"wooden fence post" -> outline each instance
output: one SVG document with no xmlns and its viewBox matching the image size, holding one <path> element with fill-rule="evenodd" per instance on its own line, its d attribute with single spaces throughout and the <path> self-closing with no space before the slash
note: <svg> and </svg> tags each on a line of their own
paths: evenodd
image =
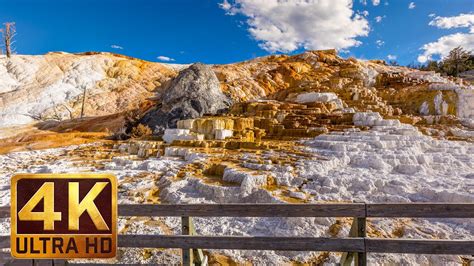
<svg viewBox="0 0 474 266">
<path fill-rule="evenodd" d="M 182 235 L 191 235 L 193 227 L 192 221 L 192 217 L 183 217 L 181 218 L 182 222 Z M 191 249 L 182 249 L 182 265 L 185 266 L 192 266 L 194 258 L 193 257 L 193 250 Z"/>
<path fill-rule="evenodd" d="M 340 261 L 340 265 L 345 266 L 353 265 L 352 264 L 353 259 L 356 266 L 367 266 L 367 257 L 366 252 L 359 252 L 355 253 L 351 252 L 345 252 L 341 257 Z M 349 237 L 366 237 L 366 217 L 354 217 L 352 225 L 349 233 Z"/>
<path fill-rule="evenodd" d="M 182 252 L 182 261 L 183 265 L 194 265 L 194 261 L 197 265 L 208 265 L 207 261 L 207 257 L 205 256 L 204 255 L 201 249 L 183 249 Z M 185 235 L 196 235 L 196 233 L 193 221 L 192 222 L 192 217 L 182 217 L 182 234 Z"/>
<path fill-rule="evenodd" d="M 366 218 L 364 217 L 358 217 L 353 219 L 356 221 L 357 225 L 357 237 L 361 237 L 365 238 L 366 236 Z M 367 253 L 365 252 L 358 252 L 356 255 L 356 259 L 355 261 L 357 266 L 366 266 L 367 264 Z"/>
</svg>

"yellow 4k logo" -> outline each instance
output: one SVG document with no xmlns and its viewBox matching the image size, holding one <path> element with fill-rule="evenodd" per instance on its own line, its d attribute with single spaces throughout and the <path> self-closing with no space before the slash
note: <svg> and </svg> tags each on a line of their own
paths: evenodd
<svg viewBox="0 0 474 266">
<path fill-rule="evenodd" d="M 106 174 L 23 174 L 12 177 L 11 209 L 12 223 L 11 245 L 12 255 L 19 258 L 108 258 L 115 257 L 116 251 L 116 229 L 117 207 L 116 177 Z"/>
</svg>

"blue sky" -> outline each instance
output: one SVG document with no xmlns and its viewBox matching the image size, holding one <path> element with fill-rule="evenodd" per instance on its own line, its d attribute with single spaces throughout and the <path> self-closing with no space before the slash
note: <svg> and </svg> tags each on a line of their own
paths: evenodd
<svg viewBox="0 0 474 266">
<path fill-rule="evenodd" d="M 375 6 L 372 0 L 354 0 L 351 8 L 358 20 L 354 22 L 348 15 L 343 3 L 351 0 L 320 0 L 330 6 L 318 7 L 318 0 L 306 0 L 313 3 L 310 9 L 296 4 L 280 8 L 278 3 L 269 4 L 275 0 L 154 0 L 5 0 L 0 0 L 0 22 L 15 21 L 17 30 L 16 51 L 20 54 L 42 54 L 52 51 L 80 52 L 87 51 L 106 51 L 119 53 L 152 61 L 160 61 L 159 56 L 171 57 L 177 63 L 203 62 L 208 63 L 229 63 L 275 53 L 299 53 L 306 49 L 328 45 L 339 45 L 340 50 L 346 50 L 340 55 L 368 59 L 387 59 L 388 55 L 396 56 L 398 63 L 405 64 L 416 61 L 418 56 L 423 52 L 420 48 L 450 34 L 462 33 L 468 46 L 472 45 L 470 31 L 474 24 L 441 28 L 428 24 L 437 17 L 455 17 L 461 14 L 474 14 L 474 0 L 382 0 Z M 273 32 L 275 24 L 283 32 Z M 377 15 L 383 18 L 380 22 L 376 22 Z M 123 49 L 113 49 L 112 44 Z M 412 1 L 415 8 L 408 8 Z M 339 21 L 346 21 L 338 28 Z M 293 0 L 295 4 L 305 0 Z M 258 18 L 249 22 L 249 17 Z M 255 5 L 251 1 L 261 1 Z M 432 54 L 436 59 L 440 54 Z M 281 22 L 280 17 L 287 17 Z"/>
</svg>

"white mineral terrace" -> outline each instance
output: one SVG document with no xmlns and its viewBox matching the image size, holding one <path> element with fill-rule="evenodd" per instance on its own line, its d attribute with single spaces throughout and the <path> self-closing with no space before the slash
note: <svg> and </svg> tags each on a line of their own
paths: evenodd
<svg viewBox="0 0 474 266">
<path fill-rule="evenodd" d="M 292 165 L 272 165 L 271 157 L 280 155 L 278 151 L 267 150 L 262 155 L 264 162 L 255 160 L 255 154 L 243 152 L 240 156 L 240 166 L 225 168 L 223 179 L 236 185 L 228 186 L 207 183 L 189 173 L 179 180 L 175 178 L 180 168 L 192 162 L 205 161 L 209 156 L 184 147 L 167 147 L 164 156 L 140 160 L 126 153 L 113 159 L 105 164 L 105 169 L 97 169 L 93 166 L 78 164 L 63 153 L 76 147 L 38 151 L 12 153 L 0 156 L 0 206 L 9 205 L 9 180 L 14 172 L 33 172 L 37 173 L 87 171 L 110 172 L 118 176 L 120 203 L 140 203 L 153 196 L 154 191 L 158 190 L 161 202 L 172 203 L 245 203 L 282 202 L 282 195 L 309 202 L 345 201 L 354 202 L 474 202 L 474 143 L 439 140 L 423 135 L 414 127 L 389 120 L 384 120 L 376 113 L 360 113 L 355 116 L 355 124 L 373 126 L 370 131 L 351 131 L 325 134 L 309 140 L 303 140 L 303 150 L 315 157 L 292 155 L 296 162 Z M 333 218 L 195 218 L 197 234 L 208 235 L 301 236 L 330 236 L 328 228 L 337 221 Z M 474 234 L 473 221 L 450 219 L 437 220 L 405 219 L 371 219 L 368 226 L 386 237 L 394 237 L 391 232 L 403 228 L 403 237 L 412 238 L 467 239 Z M 119 233 L 162 234 L 180 234 L 179 219 L 162 217 L 119 219 Z M 240 262 L 249 261 L 258 264 L 279 264 L 294 261 L 304 261 L 318 256 L 319 252 L 228 251 L 210 251 L 227 255 Z M 393 263 L 408 265 L 420 264 L 446 265 L 459 263 L 459 256 L 380 254 L 369 254 L 369 265 L 378 265 Z M 146 258 L 140 249 L 126 249 L 118 259 L 123 263 L 180 263 L 180 252 L 175 250 L 152 250 Z M 279 188 L 274 191 L 269 191 L 262 188 L 270 175 L 275 179 Z M 342 229 L 337 236 L 347 236 L 350 228 L 350 219 L 342 219 Z M 0 220 L 0 234 L 9 234 L 9 220 Z M 338 262 L 339 254 L 330 253 L 329 264 Z M 127 148 L 124 143 L 120 149 L 126 152 Z"/>
</svg>

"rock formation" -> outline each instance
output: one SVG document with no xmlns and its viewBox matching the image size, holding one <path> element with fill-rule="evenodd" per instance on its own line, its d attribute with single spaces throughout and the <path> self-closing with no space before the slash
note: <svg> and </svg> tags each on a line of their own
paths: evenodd
<svg viewBox="0 0 474 266">
<path fill-rule="evenodd" d="M 226 109 L 230 107 L 232 100 L 221 91 L 219 82 L 216 76 L 210 67 L 203 64 L 197 63 L 181 71 L 178 76 L 162 89 L 161 95 L 158 96 L 158 103 L 156 107 L 145 115 L 139 123 L 145 124 L 159 132 L 167 128 L 175 128 L 178 120 L 201 117 L 206 114 L 216 114 L 223 113 Z"/>
</svg>

